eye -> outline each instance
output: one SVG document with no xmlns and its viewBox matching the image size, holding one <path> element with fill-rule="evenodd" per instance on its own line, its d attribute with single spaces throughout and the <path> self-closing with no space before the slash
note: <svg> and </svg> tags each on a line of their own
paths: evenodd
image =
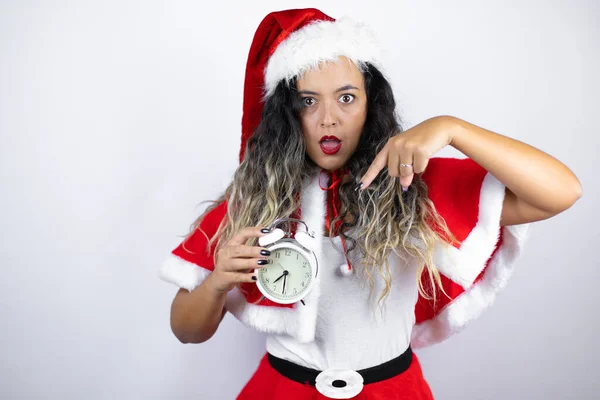
<svg viewBox="0 0 600 400">
<path fill-rule="evenodd" d="M 302 100 L 303 106 L 308 107 L 312 106 L 315 102 L 315 99 L 311 97 L 303 97 Z"/>
<path fill-rule="evenodd" d="M 345 94 L 341 96 L 339 100 L 343 103 L 348 104 L 355 100 L 355 96 L 351 94 Z"/>
</svg>

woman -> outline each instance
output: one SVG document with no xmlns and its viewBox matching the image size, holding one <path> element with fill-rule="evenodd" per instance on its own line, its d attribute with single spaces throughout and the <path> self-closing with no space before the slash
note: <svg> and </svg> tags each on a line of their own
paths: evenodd
<svg viewBox="0 0 600 400">
<path fill-rule="evenodd" d="M 506 283 L 523 243 L 527 224 L 554 216 L 572 206 L 581 195 L 581 185 L 571 171 L 557 160 L 532 147 L 450 116 L 437 116 L 403 132 L 396 117 L 393 92 L 382 72 L 375 41 L 364 26 L 349 20 L 336 21 L 314 8 L 271 13 L 261 22 L 251 47 L 246 72 L 240 165 L 224 195 L 196 221 L 189 236 L 171 253 L 161 269 L 161 278 L 181 287 L 172 304 L 171 323 L 174 334 L 184 343 L 201 343 L 211 338 L 227 310 L 249 327 L 268 333 L 267 353 L 238 399 L 306 399 L 329 398 L 381 399 L 433 399 L 412 349 L 437 343 L 456 333 L 492 303 L 495 295 Z M 256 243 L 276 218 L 298 216 L 314 231 L 315 253 L 321 268 L 314 287 L 300 303 L 282 304 L 267 299 L 256 285 L 257 271 L 268 265 L 269 251 Z M 434 154 L 449 144 L 468 156 L 464 159 L 433 158 Z"/>
</svg>

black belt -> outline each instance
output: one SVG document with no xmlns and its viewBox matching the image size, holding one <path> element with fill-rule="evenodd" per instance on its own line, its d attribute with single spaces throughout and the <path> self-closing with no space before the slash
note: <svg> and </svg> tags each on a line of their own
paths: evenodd
<svg viewBox="0 0 600 400">
<path fill-rule="evenodd" d="M 385 363 L 372 367 L 356 371 L 364 378 L 364 385 L 389 379 L 402 373 L 410 367 L 413 355 L 410 346 L 408 349 L 401 355 Z M 282 375 L 292 380 L 303 384 L 307 383 L 315 387 L 315 379 L 321 372 L 321 371 L 301 366 L 289 361 L 274 356 L 268 352 L 268 360 L 271 366 Z M 345 382 L 334 383 L 332 384 L 337 387 L 341 387 L 345 386 Z"/>
</svg>

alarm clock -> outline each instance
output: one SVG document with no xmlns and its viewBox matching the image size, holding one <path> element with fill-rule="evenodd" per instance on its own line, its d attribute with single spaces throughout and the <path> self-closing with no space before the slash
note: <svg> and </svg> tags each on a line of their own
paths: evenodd
<svg viewBox="0 0 600 400">
<path fill-rule="evenodd" d="M 259 245 L 267 249 L 271 252 L 267 263 L 264 267 L 256 269 L 257 278 L 256 285 L 265 298 L 280 304 L 291 304 L 301 300 L 313 289 L 318 272 L 318 261 L 314 249 L 314 233 L 309 231 L 305 222 L 295 218 L 279 218 L 268 228 L 270 232 L 258 239 Z M 304 225 L 305 231 L 298 230 L 293 236 L 290 231 L 276 227 L 284 222 L 296 222 Z"/>
</svg>

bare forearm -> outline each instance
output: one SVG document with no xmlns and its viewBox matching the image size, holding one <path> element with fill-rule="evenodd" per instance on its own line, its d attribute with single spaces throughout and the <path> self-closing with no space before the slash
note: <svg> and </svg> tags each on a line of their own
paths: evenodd
<svg viewBox="0 0 600 400">
<path fill-rule="evenodd" d="M 502 182 L 516 197 L 532 206 L 553 214 L 560 212 L 570 207 L 581 195 L 581 187 L 579 181 L 570 169 L 558 160 L 542 151 L 524 143 L 487 130 L 453 117 L 443 117 L 449 125 L 452 132 L 452 138 L 451 145 L 476 162 Z"/>
<path fill-rule="evenodd" d="M 211 338 L 216 331 L 223 317 L 226 298 L 226 292 L 218 292 L 211 287 L 211 274 L 200 285 L 191 292 L 183 289 L 178 292 L 172 304 L 171 313 L 171 328 L 176 337 L 183 343 L 201 343 Z"/>
</svg>

